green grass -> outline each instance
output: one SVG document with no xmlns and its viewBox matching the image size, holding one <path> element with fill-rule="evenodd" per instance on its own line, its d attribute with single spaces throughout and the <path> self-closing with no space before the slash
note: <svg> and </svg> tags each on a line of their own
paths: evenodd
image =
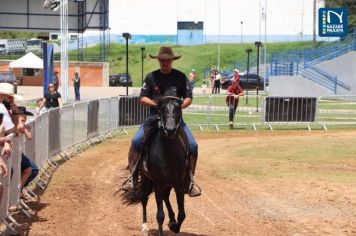
<svg viewBox="0 0 356 236">
<path fill-rule="evenodd" d="M 219 145 L 217 148 L 219 154 L 219 158 L 210 157 L 204 161 L 211 167 L 212 174 L 218 177 L 233 179 L 244 177 L 256 179 L 273 179 L 278 178 L 308 180 L 317 180 L 355 184 L 356 178 L 354 154 L 356 151 L 354 136 L 341 136 L 333 132 L 317 135 L 304 135 L 295 130 L 295 135 L 292 133 L 284 133 L 284 131 L 276 131 L 278 135 L 267 135 L 262 131 L 258 131 L 258 133 L 250 134 L 246 130 L 246 136 L 240 133 L 233 137 L 226 133 L 228 138 L 218 141 Z M 223 137 L 223 131 L 218 136 Z M 236 142 L 236 146 L 230 144 Z"/>
</svg>

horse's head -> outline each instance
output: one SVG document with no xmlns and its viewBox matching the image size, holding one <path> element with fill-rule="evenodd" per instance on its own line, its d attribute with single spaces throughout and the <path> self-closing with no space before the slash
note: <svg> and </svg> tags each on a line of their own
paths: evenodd
<svg viewBox="0 0 356 236">
<path fill-rule="evenodd" d="M 160 99 L 158 103 L 158 107 L 161 123 L 161 127 L 163 130 L 165 135 L 169 138 L 173 138 L 176 134 L 180 123 L 182 118 L 182 110 L 181 106 L 182 102 L 179 98 L 171 96 L 165 96 Z"/>
</svg>

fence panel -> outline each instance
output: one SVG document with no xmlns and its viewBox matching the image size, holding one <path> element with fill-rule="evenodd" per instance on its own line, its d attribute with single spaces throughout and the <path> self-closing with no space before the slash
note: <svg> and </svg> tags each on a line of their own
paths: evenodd
<svg viewBox="0 0 356 236">
<path fill-rule="evenodd" d="M 34 161 L 35 159 L 35 143 L 36 135 L 35 122 L 33 119 L 32 121 L 26 124 L 31 133 L 33 138 L 31 140 L 27 139 L 23 134 L 22 136 L 22 151 L 30 160 Z"/>
<path fill-rule="evenodd" d="M 119 115 L 118 117 L 119 111 L 119 102 L 117 97 L 111 97 L 110 100 L 110 119 L 110 125 L 109 129 L 112 130 L 117 129 L 119 125 L 118 121 Z"/>
<path fill-rule="evenodd" d="M 12 165 L 8 167 L 9 175 L 12 175 L 10 181 L 10 197 L 9 204 L 11 205 L 15 205 L 19 204 L 20 199 L 21 187 L 20 189 L 21 169 L 21 159 L 22 151 L 20 139 L 17 137 L 12 139 L 13 144 L 12 149 L 11 157 L 12 161 Z"/>
<path fill-rule="evenodd" d="M 323 125 L 356 125 L 356 95 L 348 95 L 342 96 L 323 96 L 319 97 L 318 108 L 317 118 L 317 122 Z"/>
<path fill-rule="evenodd" d="M 110 127 L 110 99 L 106 98 L 107 99 L 100 99 L 99 102 L 99 134 L 102 135 L 108 132 Z"/>
<path fill-rule="evenodd" d="M 266 97 L 265 104 L 265 122 L 315 122 L 316 107 L 317 97 Z"/>
<path fill-rule="evenodd" d="M 61 151 L 62 151 L 74 145 L 74 109 L 73 105 L 68 105 L 70 106 L 65 106 L 59 111 L 61 112 L 60 117 L 60 128 L 61 126 L 60 133 L 60 137 Z"/>
<path fill-rule="evenodd" d="M 137 96 L 123 96 L 119 98 L 119 126 L 133 126 L 141 124 L 146 118 L 147 117 L 149 113 L 149 109 L 148 108 L 141 105 L 139 101 L 139 97 Z"/>
<path fill-rule="evenodd" d="M 60 109 L 58 108 L 54 108 L 56 109 L 52 109 L 49 111 L 48 120 L 48 133 L 49 131 L 48 136 L 49 137 L 48 141 L 48 153 L 50 157 L 55 155 L 58 154 L 61 150 L 60 138 L 61 126 L 59 125 L 62 123 L 58 121 L 62 120 L 60 118 Z"/>
<path fill-rule="evenodd" d="M 228 105 L 226 101 L 227 95 L 208 95 L 203 96 L 195 96 L 193 100 L 193 104 L 187 108 L 183 110 L 184 114 L 184 119 L 187 124 L 192 125 L 227 125 L 229 122 L 229 109 Z M 254 94 L 250 92 L 251 95 L 245 96 L 239 98 L 239 104 L 236 111 L 234 120 L 236 124 L 245 125 L 256 124 L 261 122 L 261 112 L 263 112 L 263 97 L 259 95 Z"/>
<path fill-rule="evenodd" d="M 94 137 L 98 135 L 99 131 L 98 126 L 99 106 L 99 100 L 93 100 L 88 102 L 87 121 L 87 138 L 89 139 Z"/>
<path fill-rule="evenodd" d="M 48 158 L 49 157 L 48 152 L 48 142 L 49 144 L 48 137 L 48 120 L 49 114 L 50 113 L 46 112 L 37 117 L 35 121 L 35 130 L 36 136 L 34 137 L 35 139 L 35 153 L 34 162 L 38 165 L 36 166 L 41 166 Z"/>
<path fill-rule="evenodd" d="M 74 144 L 77 144 L 87 139 L 88 110 L 88 106 L 86 102 L 81 102 L 83 103 L 78 103 L 74 104 Z"/>
</svg>

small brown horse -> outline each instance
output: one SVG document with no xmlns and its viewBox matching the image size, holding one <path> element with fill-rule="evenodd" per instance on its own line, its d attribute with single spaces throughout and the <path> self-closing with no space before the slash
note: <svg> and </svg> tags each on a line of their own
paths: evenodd
<svg viewBox="0 0 356 236">
<path fill-rule="evenodd" d="M 184 185 L 187 173 L 187 151 L 184 144 L 178 134 L 179 125 L 182 120 L 181 100 L 177 97 L 163 97 L 158 103 L 159 116 L 158 121 L 158 128 L 148 143 L 145 148 L 145 156 L 140 165 L 140 180 L 133 190 L 122 194 L 123 200 L 126 204 L 131 205 L 141 203 L 143 208 L 143 218 L 142 231 L 148 233 L 146 208 L 149 196 L 154 190 L 157 207 L 158 236 L 163 236 L 163 231 L 162 227 L 165 217 L 163 209 L 163 201 L 165 202 L 169 215 L 170 220 L 168 225 L 170 230 L 176 233 L 180 232 L 181 226 L 186 216 L 184 205 Z M 169 200 L 169 196 L 172 188 L 175 190 L 178 208 L 178 216 L 176 220 L 174 211 Z"/>
</svg>

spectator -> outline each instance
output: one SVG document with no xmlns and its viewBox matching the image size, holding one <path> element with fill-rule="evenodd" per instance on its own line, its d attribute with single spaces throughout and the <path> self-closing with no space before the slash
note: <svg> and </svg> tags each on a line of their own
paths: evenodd
<svg viewBox="0 0 356 236">
<path fill-rule="evenodd" d="M 74 74 L 75 76 L 73 80 L 74 84 L 72 85 L 74 85 L 75 97 L 75 101 L 80 101 L 80 78 L 78 74 L 78 72 L 75 72 Z"/>
<path fill-rule="evenodd" d="M 8 173 L 8 169 L 6 164 L 3 158 L 5 157 L 1 156 L 0 157 L 0 176 L 4 178 L 7 177 Z M 4 128 L 3 121 L 2 123 L 3 115 L 4 114 L 0 114 L 0 145 L 4 145 L 5 141 L 11 141 L 6 137 L 4 135 L 4 131 L 3 133 Z M 4 191 L 4 187 L 0 181 L 0 202 L 1 202 L 3 191 Z"/>
<path fill-rule="evenodd" d="M 37 106 L 36 108 L 35 115 L 37 116 L 45 112 L 44 102 L 45 104 L 45 102 L 43 98 L 41 98 L 36 101 Z"/>
<path fill-rule="evenodd" d="M 234 69 L 234 79 L 238 80 L 239 82 L 240 80 L 239 70 L 238 69 Z"/>
<path fill-rule="evenodd" d="M 5 136 L 13 132 L 14 132 L 14 124 L 11 118 L 11 113 L 16 112 L 17 112 L 18 109 L 16 103 L 15 105 L 14 99 L 21 100 L 22 100 L 22 96 L 15 94 L 14 93 L 14 87 L 12 84 L 6 83 L 0 83 L 0 113 L 4 114 L 3 115 L 3 118 L 2 123 L 4 127 L 3 132 Z M 2 152 L 1 155 L 10 156 L 11 152 L 11 145 L 9 141 L 5 141 L 4 143 L 4 147 Z"/>
<path fill-rule="evenodd" d="M 219 94 L 220 94 L 221 77 L 221 75 L 219 71 L 217 71 L 215 72 L 214 85 L 212 93 Z"/>
<path fill-rule="evenodd" d="M 21 190 L 25 187 L 36 177 L 39 172 L 39 169 L 36 164 L 29 159 L 24 153 L 22 153 L 21 166 L 21 177 L 20 186 Z M 33 113 L 30 112 L 25 109 L 27 108 L 23 106 L 19 106 L 18 108 L 18 112 L 17 112 L 13 114 L 15 119 L 16 128 L 17 134 L 23 134 L 29 140 L 33 139 L 32 138 L 32 134 L 26 124 L 27 118 L 28 115 L 33 117 Z"/>
<path fill-rule="evenodd" d="M 192 69 L 189 75 L 189 82 L 190 80 L 192 90 L 194 89 L 196 81 L 196 74 L 195 69 Z"/>
<path fill-rule="evenodd" d="M 201 85 L 203 95 L 204 94 L 208 93 L 207 92 L 207 85 L 205 81 L 203 81 Z"/>
<path fill-rule="evenodd" d="M 227 88 L 227 92 L 226 103 L 229 108 L 229 127 L 232 129 L 234 125 L 234 121 L 233 123 L 235 113 L 239 102 L 239 97 L 244 95 L 244 92 L 242 88 L 239 84 L 239 77 L 238 77 L 233 80 L 232 85 L 231 85 Z"/>
<path fill-rule="evenodd" d="M 58 92 L 59 82 L 59 73 L 60 72 L 56 71 L 54 73 L 53 80 L 53 84 L 56 92 L 57 90 Z"/>
<path fill-rule="evenodd" d="M 62 101 L 61 94 L 55 90 L 54 86 L 51 82 L 48 86 L 48 91 L 45 95 L 43 99 L 44 102 L 43 103 L 41 107 L 39 107 L 40 112 L 42 108 L 45 107 L 46 112 L 47 111 L 50 109 L 58 107 L 62 108 Z"/>
</svg>

